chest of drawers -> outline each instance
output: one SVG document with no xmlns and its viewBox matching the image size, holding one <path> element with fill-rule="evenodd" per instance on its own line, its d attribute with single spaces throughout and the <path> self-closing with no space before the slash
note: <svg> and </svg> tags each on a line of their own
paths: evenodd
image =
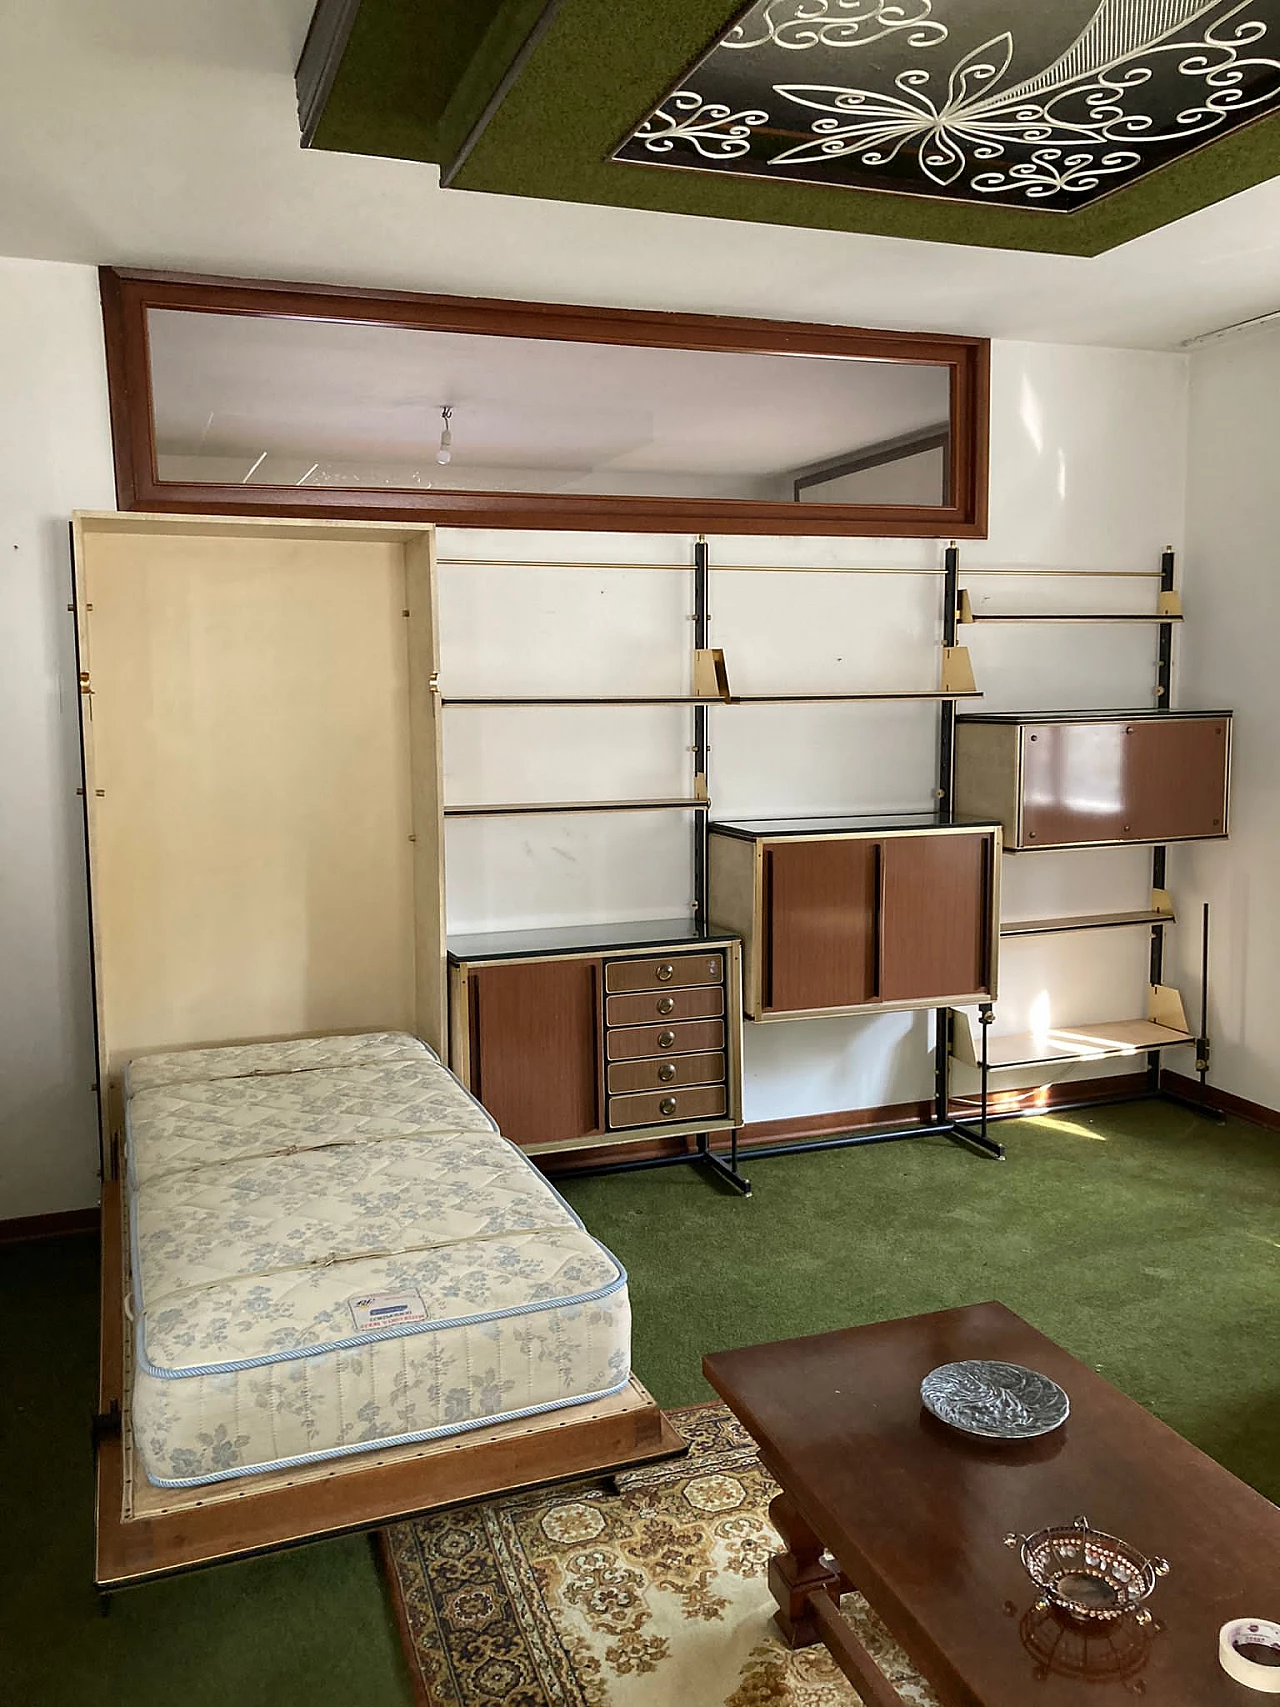
<svg viewBox="0 0 1280 1707">
<path fill-rule="evenodd" d="M 554 1152 L 635 1139 L 711 1132 L 741 1125 L 741 948 L 733 935 L 698 935 L 684 922 L 580 930 L 495 934 L 450 941 L 451 1066 L 497 1119 L 507 1137 L 532 1152 Z"/>
</svg>

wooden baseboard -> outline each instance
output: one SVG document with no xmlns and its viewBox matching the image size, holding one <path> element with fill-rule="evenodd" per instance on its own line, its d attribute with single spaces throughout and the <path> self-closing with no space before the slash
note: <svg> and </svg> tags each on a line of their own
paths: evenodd
<svg viewBox="0 0 1280 1707">
<path fill-rule="evenodd" d="M 801 1143 L 892 1128 L 927 1124 L 932 1120 L 933 1104 L 927 1100 L 744 1124 L 738 1132 L 741 1153 L 781 1144 Z M 1022 1114 L 1028 1116 L 1104 1101 L 1122 1102 L 1143 1094 L 1147 1087 L 1146 1073 L 1134 1073 L 992 1092 L 988 1108 L 993 1115 Z M 691 1157 L 697 1148 L 694 1138 L 653 1139 L 538 1155 L 536 1160 L 549 1174 L 566 1175 L 622 1163 Z M 978 1112 L 976 1098 L 953 1097 L 952 1116 L 969 1119 Z M 713 1134 L 710 1147 L 719 1155 L 729 1150 L 728 1132 Z"/>
<path fill-rule="evenodd" d="M 1148 1081 L 1145 1071 L 998 1091 L 990 1093 L 988 1104 L 989 1113 L 996 1116 L 1021 1115 L 1031 1119 L 1038 1114 L 1106 1101 L 1120 1103 L 1146 1094 Z M 978 1113 L 978 1099 L 974 1097 L 952 1097 L 952 1112 L 970 1119 Z"/>
<path fill-rule="evenodd" d="M 927 1123 L 932 1119 L 932 1103 L 928 1100 L 852 1110 L 836 1111 L 816 1115 L 747 1123 L 739 1131 L 739 1145 L 750 1148 L 782 1143 L 804 1142 L 900 1125 L 911 1126 Z"/>
<path fill-rule="evenodd" d="M 874 1130 L 886 1125 L 913 1125 L 929 1119 L 932 1105 L 927 1102 L 834 1112 L 775 1121 L 749 1123 L 738 1129 L 739 1145 L 743 1151 L 772 1144 L 835 1136 L 858 1130 Z M 546 1172 L 565 1175 L 620 1163 L 693 1156 L 698 1148 L 695 1137 L 653 1138 L 629 1143 L 604 1144 L 584 1149 L 539 1155 L 534 1159 Z M 711 1148 L 718 1154 L 728 1154 L 731 1139 L 727 1130 L 711 1135 Z"/>
<path fill-rule="evenodd" d="M 1201 1085 L 1198 1080 L 1166 1070 L 1161 1074 L 1161 1085 L 1180 1099 L 1249 1121 L 1269 1130 L 1280 1131 L 1280 1111 L 1242 1098 L 1213 1085 Z"/>
<path fill-rule="evenodd" d="M 101 1211 L 97 1207 L 49 1214 L 0 1220 L 0 1245 L 30 1241 L 99 1231 Z"/>
</svg>

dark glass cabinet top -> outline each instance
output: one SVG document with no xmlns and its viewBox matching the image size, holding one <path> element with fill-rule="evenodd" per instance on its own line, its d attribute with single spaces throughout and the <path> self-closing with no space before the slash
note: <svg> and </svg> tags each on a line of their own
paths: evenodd
<svg viewBox="0 0 1280 1707">
<path fill-rule="evenodd" d="M 710 832 L 749 840 L 830 834 L 873 834 L 886 831 L 956 828 L 998 828 L 996 821 L 980 820 L 947 821 L 938 811 L 889 812 L 769 819 L 718 821 L 709 826 Z"/>
<path fill-rule="evenodd" d="M 1073 724 L 1095 722 L 1169 721 L 1192 719 L 1230 718 L 1233 712 L 1227 710 L 1200 710 L 1175 707 L 1168 711 L 1153 708 L 1031 712 L 1025 713 L 965 713 L 957 716 L 957 722 L 993 724 Z"/>
<path fill-rule="evenodd" d="M 448 958 L 451 963 L 555 955 L 561 953 L 586 953 L 649 948 L 688 947 L 727 943 L 737 940 L 734 934 L 699 924 L 687 917 L 673 919 L 574 925 L 516 931 L 453 935 L 448 938 Z"/>
</svg>

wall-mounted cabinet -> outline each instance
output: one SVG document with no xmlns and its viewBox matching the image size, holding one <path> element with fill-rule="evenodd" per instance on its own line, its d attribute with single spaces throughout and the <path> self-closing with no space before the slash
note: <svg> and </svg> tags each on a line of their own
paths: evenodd
<svg viewBox="0 0 1280 1707">
<path fill-rule="evenodd" d="M 930 815 L 721 822 L 709 828 L 710 916 L 743 938 L 745 1012 L 753 1021 L 873 1009 L 926 1007 L 991 999 L 996 989 L 999 833 L 995 825 L 941 825 Z"/>
<path fill-rule="evenodd" d="M 1006 850 L 1179 841 L 1227 835 L 1231 713 L 1140 711 L 961 717 L 956 720 L 955 799 L 959 817 L 999 820 Z"/>
<path fill-rule="evenodd" d="M 732 936 L 705 934 L 685 921 L 627 926 L 488 934 L 450 940 L 451 1065 L 513 1141 L 534 1152 L 560 1151 L 632 1139 L 705 1133 L 741 1125 L 741 947 Z"/>
</svg>

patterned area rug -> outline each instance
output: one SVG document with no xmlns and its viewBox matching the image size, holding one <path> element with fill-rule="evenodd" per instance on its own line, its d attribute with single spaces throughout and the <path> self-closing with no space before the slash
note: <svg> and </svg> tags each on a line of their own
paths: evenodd
<svg viewBox="0 0 1280 1707">
<path fill-rule="evenodd" d="M 766 1508 L 778 1489 L 759 1464 L 753 1442 L 724 1406 L 711 1404 L 671 1413 L 675 1426 L 690 1442 L 690 1456 L 609 1479 L 526 1493 L 423 1517 L 383 1532 L 383 1555 L 418 1696 L 424 1707 L 806 1707 L 854 1707 L 859 1698 L 822 1647 L 788 1651 L 772 1623 L 774 1604 L 766 1583 L 767 1559 L 780 1545 Z M 859 1595 L 850 1593 L 841 1604 L 864 1643 L 910 1707 L 936 1707 L 936 1698 Z"/>
</svg>

